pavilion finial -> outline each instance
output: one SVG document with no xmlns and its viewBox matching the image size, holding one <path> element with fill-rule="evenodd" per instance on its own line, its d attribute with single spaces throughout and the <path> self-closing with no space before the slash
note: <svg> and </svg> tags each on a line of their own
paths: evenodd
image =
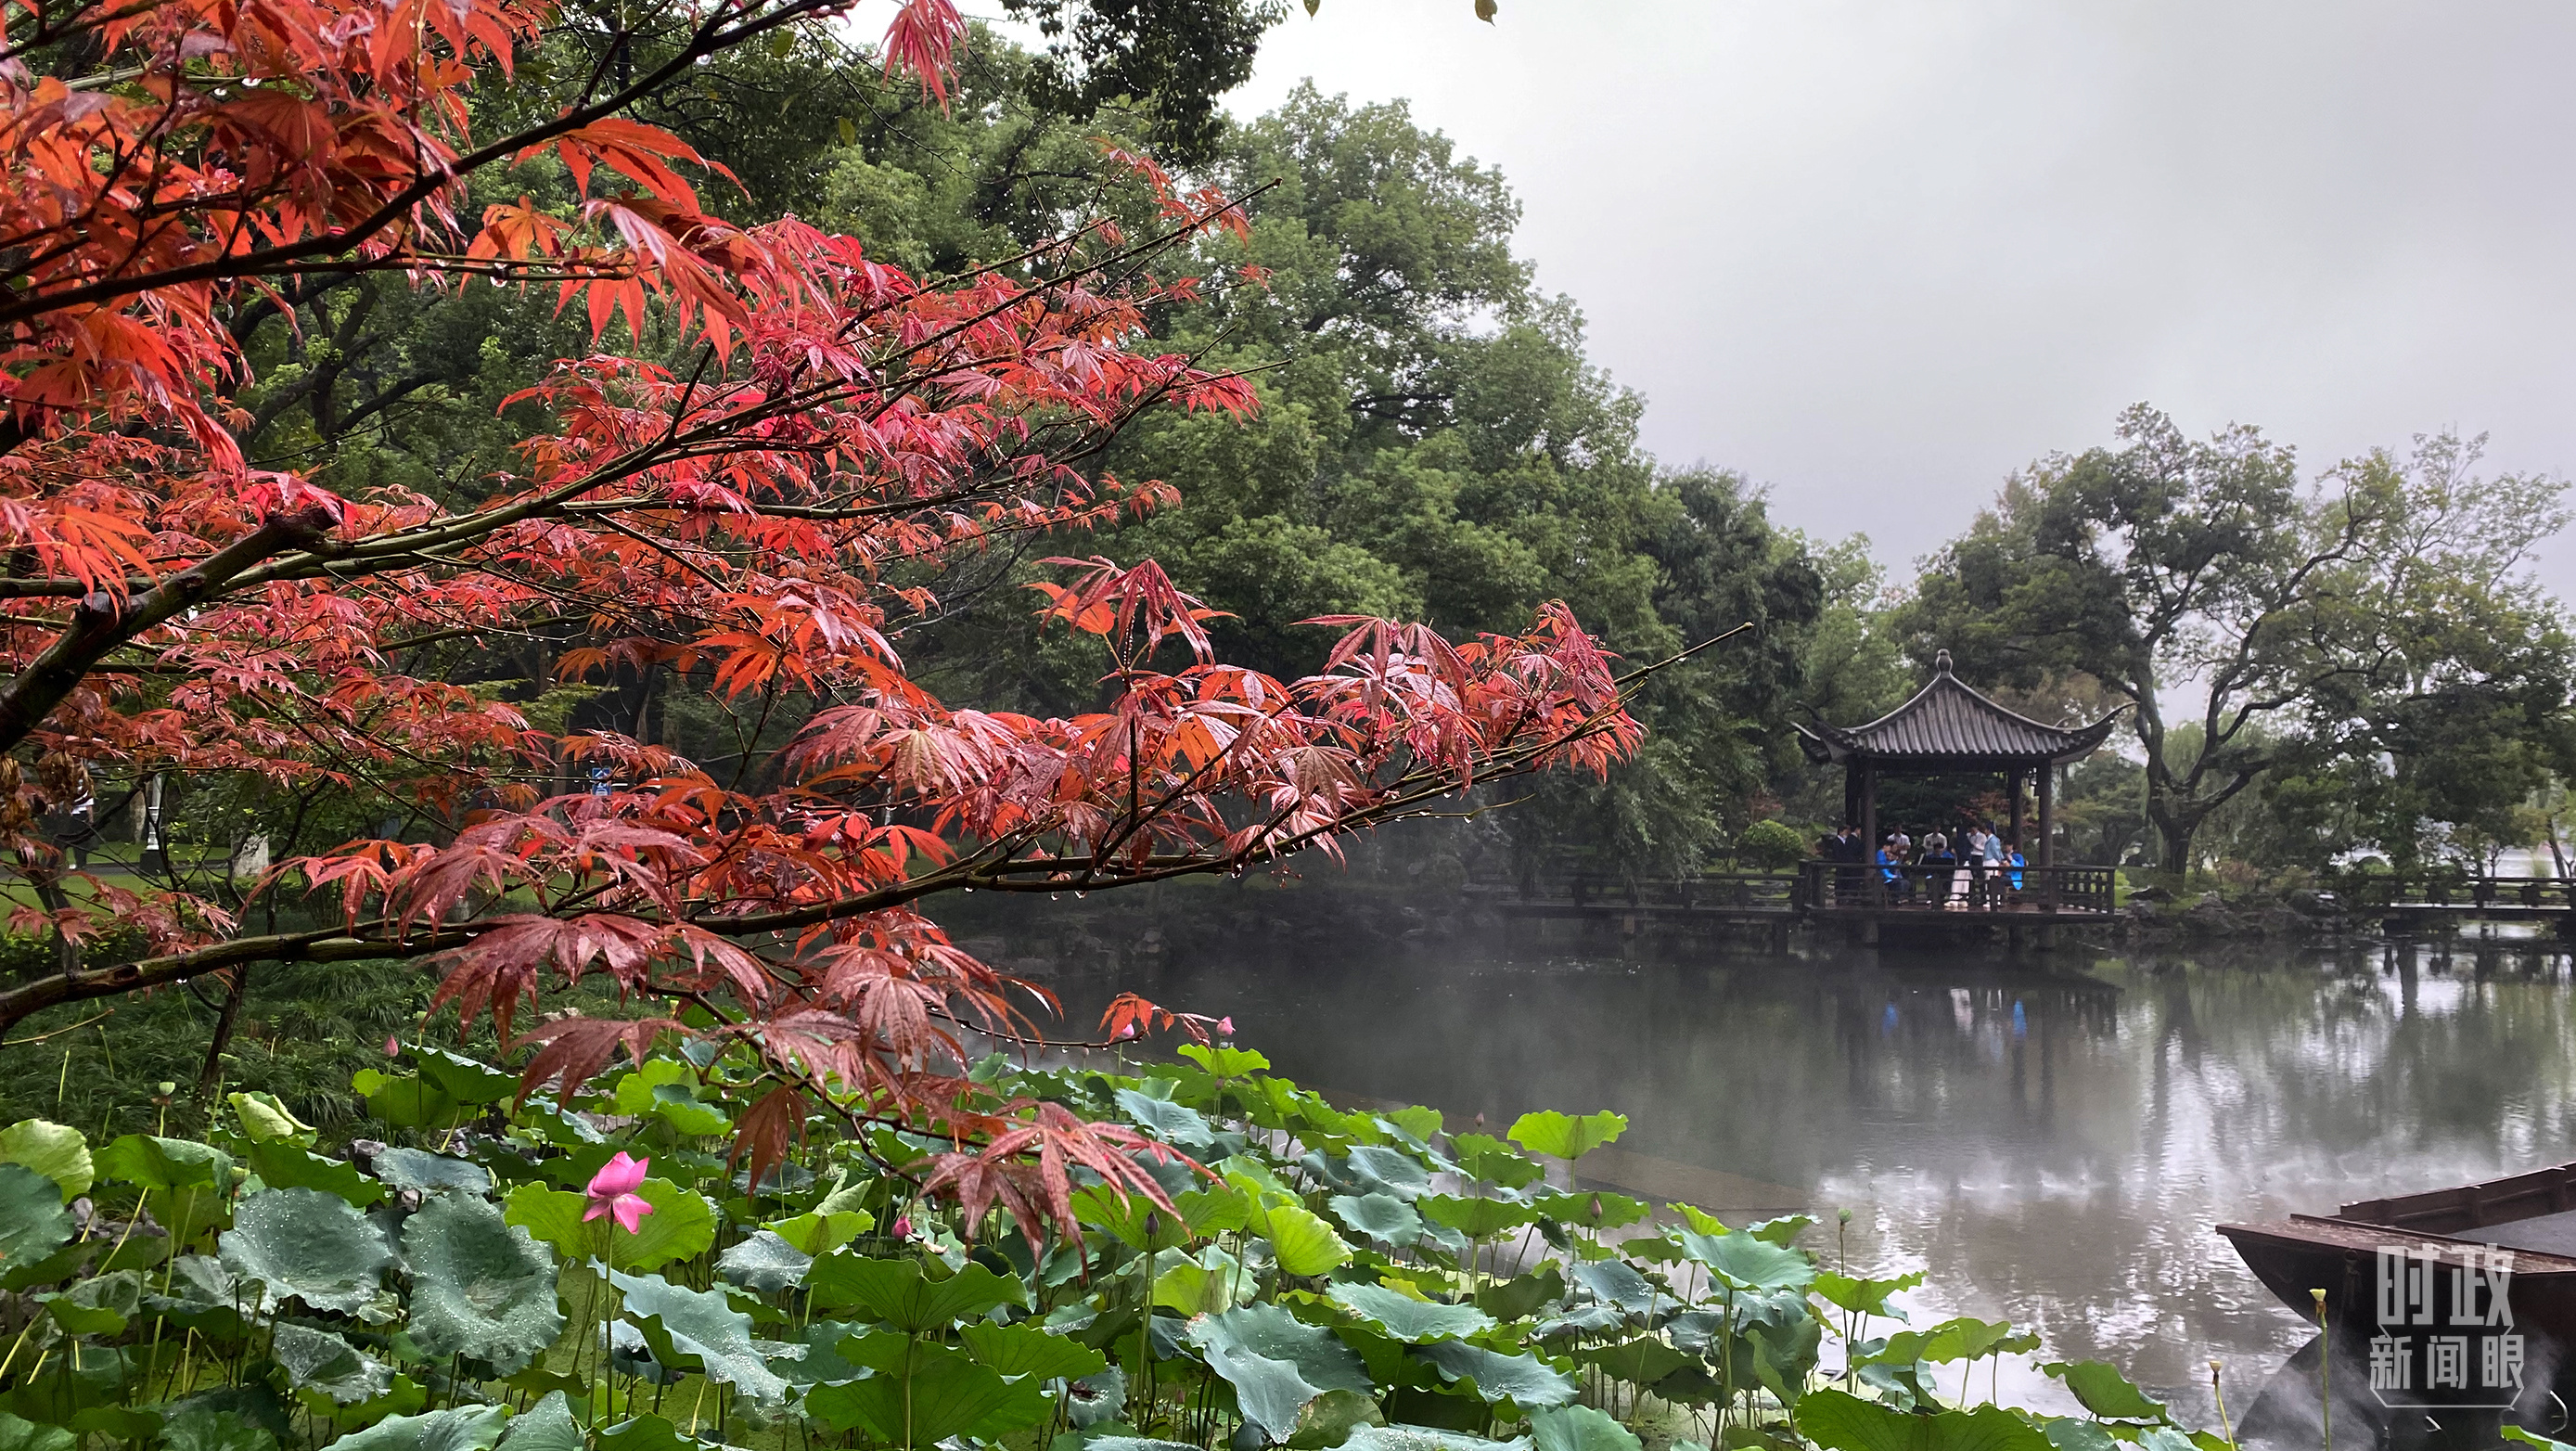
<svg viewBox="0 0 2576 1451">
<path fill-rule="evenodd" d="M 1943 675 L 1948 675 L 1952 673 L 1952 659 L 1949 651 L 1945 648 L 1936 651 L 1935 662 L 1936 674 Z"/>
</svg>

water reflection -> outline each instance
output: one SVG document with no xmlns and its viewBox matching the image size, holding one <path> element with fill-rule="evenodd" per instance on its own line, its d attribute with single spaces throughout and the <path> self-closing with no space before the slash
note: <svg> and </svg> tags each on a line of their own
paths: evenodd
<svg viewBox="0 0 2576 1451">
<path fill-rule="evenodd" d="M 2263 948 L 2117 957 L 1807 948 L 1780 957 L 1686 948 L 1656 956 L 1558 955 L 1458 942 L 1385 955 L 1173 951 L 1057 982 L 1077 1013 L 1115 986 L 1234 1020 L 1283 1072 L 1329 1091 L 1430 1104 L 1498 1125 L 1531 1108 L 1620 1109 L 1632 1120 L 1618 1153 L 1585 1169 L 1652 1195 L 1689 1196 L 1749 1215 L 1793 1204 L 1854 1211 L 1848 1250 L 1855 1262 L 1929 1273 L 1924 1308 L 2008 1318 L 2043 1332 L 2046 1358 L 2109 1358 L 2209 1421 L 2208 1360 L 2221 1359 L 2237 1408 L 2307 1335 L 2245 1270 L 2211 1226 L 2495 1176 L 2576 1157 L 2576 1036 L 2569 1031 L 2567 959 L 2532 946 L 2378 947 L 2328 954 Z"/>
</svg>

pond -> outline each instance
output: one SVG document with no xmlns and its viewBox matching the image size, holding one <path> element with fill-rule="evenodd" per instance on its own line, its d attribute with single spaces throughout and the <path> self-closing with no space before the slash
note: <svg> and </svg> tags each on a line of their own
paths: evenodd
<svg viewBox="0 0 2576 1451">
<path fill-rule="evenodd" d="M 1849 1209 L 1848 1258 L 1877 1272 L 1927 1271 L 1917 1309 L 2006 1319 L 2044 1334 L 2043 1359 L 2105 1358 L 2214 1426 L 2207 1362 L 2222 1361 L 2230 1411 L 2240 1413 L 2308 1330 L 2250 1276 L 2212 1226 L 2485 1178 L 2576 1158 L 2576 1046 L 2568 958 L 2538 945 L 2372 945 L 2331 953 L 2261 945 L 2125 955 L 1795 946 L 1785 955 L 1682 944 L 1549 950 L 1533 940 L 1459 935 L 1375 952 L 1305 945 L 1174 948 L 1050 975 L 1077 1023 L 1120 987 L 1177 1008 L 1227 1014 L 1280 1071 L 1338 1096 L 1432 1104 L 1458 1129 L 1480 1113 L 1497 1128 L 1530 1108 L 1624 1111 L 1629 1132 L 1583 1165 L 1585 1177 L 1647 1198 L 1689 1198 L 1740 1221 L 1799 1207 L 1825 1220 L 1806 1243 L 1831 1251 L 1835 1210 Z M 2003 1371 L 2005 1397 L 2062 1405 L 2026 1361 Z"/>
</svg>

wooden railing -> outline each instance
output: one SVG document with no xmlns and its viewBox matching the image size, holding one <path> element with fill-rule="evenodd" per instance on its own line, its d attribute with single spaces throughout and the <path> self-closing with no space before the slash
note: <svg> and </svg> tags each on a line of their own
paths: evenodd
<svg viewBox="0 0 2576 1451">
<path fill-rule="evenodd" d="M 1847 910 L 2109 915 L 2115 908 L 2115 871 L 2109 867 L 2076 865 L 1971 868 L 1966 866 L 1889 866 L 1818 862 L 1801 864 L 1797 899 L 1803 911 L 1828 912 Z"/>
<path fill-rule="evenodd" d="M 2321 883 L 2346 910 L 2363 913 L 2429 907 L 2469 911 L 2489 909 L 2576 911 L 2576 880 L 2538 876 L 2483 876 L 2454 871 L 2435 870 L 2403 873 L 2338 873 Z"/>
</svg>

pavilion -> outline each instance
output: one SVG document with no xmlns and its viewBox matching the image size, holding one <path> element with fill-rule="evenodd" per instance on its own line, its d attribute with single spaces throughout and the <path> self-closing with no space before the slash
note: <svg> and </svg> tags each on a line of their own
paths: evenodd
<svg viewBox="0 0 2576 1451">
<path fill-rule="evenodd" d="M 2118 709 L 2091 724 L 2071 729 L 2045 724 L 2009 710 L 1955 678 L 1947 649 L 1937 652 L 1933 680 L 1892 712 L 1863 726 L 1843 728 L 1822 724 L 1797 726 L 1805 753 L 1816 764 L 1841 764 L 1846 770 L 1845 821 L 1858 826 L 1870 851 L 1880 843 L 1876 795 L 1881 778 L 1899 775 L 1994 774 L 2003 778 L 2011 806 L 2008 839 L 2021 850 L 2024 782 L 2036 780 L 2038 842 L 2028 858 L 2035 867 L 2051 867 L 2056 768 L 2084 759 L 2103 744 L 2118 717 Z"/>
</svg>

